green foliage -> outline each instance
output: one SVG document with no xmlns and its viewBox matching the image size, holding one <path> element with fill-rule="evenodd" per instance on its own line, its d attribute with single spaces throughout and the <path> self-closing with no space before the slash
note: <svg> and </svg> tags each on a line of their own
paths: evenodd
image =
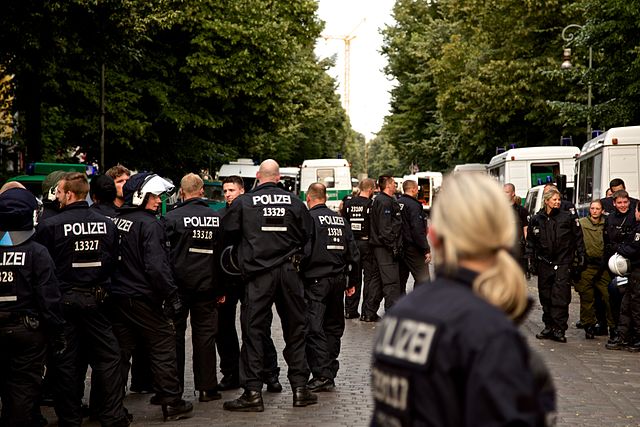
<svg viewBox="0 0 640 427">
<path fill-rule="evenodd" d="M 150 169 L 176 177 L 185 171 L 216 167 L 236 157 L 251 157 L 257 160 L 272 157 L 284 164 L 298 164 L 309 157 L 333 157 L 344 151 L 352 131 L 335 91 L 335 83 L 325 72 L 330 63 L 316 60 L 312 48 L 323 26 L 316 16 L 316 1 L 279 2 L 270 0 L 164 0 L 155 2 L 103 0 L 99 1 L 39 2 L 32 0 L 9 0 L 0 17 L 0 44 L 10 47 L 0 53 L 0 63 L 16 76 L 16 106 L 24 120 L 22 127 L 31 158 L 52 160 L 64 158 L 77 147 L 91 159 L 99 159 L 101 76 L 103 65 L 105 72 L 106 166 L 119 162 L 136 169 Z"/>
<path fill-rule="evenodd" d="M 386 72 L 399 82 L 392 92 L 391 115 L 387 117 L 382 131 L 388 142 L 400 150 L 404 166 L 416 159 L 421 169 L 446 169 L 460 162 L 488 162 L 498 145 L 536 146 L 557 144 L 561 135 L 573 135 L 577 143 L 584 142 L 587 117 L 587 86 L 591 81 L 596 94 L 591 114 L 593 122 L 600 127 L 637 122 L 639 50 L 638 1 L 631 7 L 619 0 L 581 0 L 567 3 L 556 0 L 439 0 L 397 0 L 394 9 L 395 24 L 384 29 L 385 44 L 382 50 L 389 60 Z M 561 35 L 563 27 L 573 22 L 587 25 L 572 46 L 576 53 L 573 69 L 565 71 L 559 68 L 563 42 Z M 584 58 L 590 45 L 597 47 L 593 72 L 588 74 Z"/>
</svg>

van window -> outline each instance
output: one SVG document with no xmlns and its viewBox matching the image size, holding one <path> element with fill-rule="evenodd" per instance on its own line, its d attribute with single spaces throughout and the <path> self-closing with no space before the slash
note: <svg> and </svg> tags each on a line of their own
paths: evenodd
<svg viewBox="0 0 640 427">
<path fill-rule="evenodd" d="M 531 186 L 535 186 L 553 182 L 555 176 L 560 174 L 560 166 L 558 162 L 551 162 L 547 163 L 531 163 Z"/>
<path fill-rule="evenodd" d="M 592 201 L 594 184 L 594 158 L 593 157 L 580 161 L 578 180 L 579 185 L 578 204 L 588 203 Z"/>
<path fill-rule="evenodd" d="M 431 195 L 431 178 L 418 178 L 419 191 L 418 192 L 417 199 L 426 206 L 430 206 L 431 200 L 430 201 Z"/>
<path fill-rule="evenodd" d="M 324 184 L 326 188 L 335 188 L 335 176 L 334 169 L 317 169 L 317 182 Z"/>
</svg>

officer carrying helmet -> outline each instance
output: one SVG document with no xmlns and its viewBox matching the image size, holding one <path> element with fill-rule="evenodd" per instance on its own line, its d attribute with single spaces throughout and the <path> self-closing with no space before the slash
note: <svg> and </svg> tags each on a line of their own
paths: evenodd
<svg viewBox="0 0 640 427">
<path fill-rule="evenodd" d="M 182 304 L 172 276 L 164 228 L 156 216 L 161 200 L 160 195 L 173 190 L 173 185 L 157 175 L 149 173 L 140 173 L 131 177 L 123 186 L 125 204 L 119 211 L 119 215 L 115 220 L 120 236 L 120 259 L 114 278 L 112 323 L 124 356 L 122 373 L 125 384 L 128 375 L 131 353 L 136 345 L 137 337 L 141 337 L 149 356 L 149 362 L 156 387 L 156 394 L 151 399 L 151 403 L 161 405 L 165 420 L 176 420 L 191 417 L 193 413 L 193 404 L 182 399 L 183 390 L 178 375 L 175 332 L 173 320 L 182 309 Z"/>
</svg>

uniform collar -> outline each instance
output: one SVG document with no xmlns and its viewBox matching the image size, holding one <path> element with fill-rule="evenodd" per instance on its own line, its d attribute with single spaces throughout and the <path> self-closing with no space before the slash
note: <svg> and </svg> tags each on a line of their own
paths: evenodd
<svg viewBox="0 0 640 427">
<path fill-rule="evenodd" d="M 266 182 L 259 185 L 249 192 L 255 192 L 261 189 L 266 188 L 273 187 L 277 187 L 277 184 L 273 182 Z"/>
<path fill-rule="evenodd" d="M 326 204 L 322 203 L 322 204 L 315 205 L 313 208 L 309 209 L 310 211 L 315 210 L 322 208 L 326 208 L 327 207 Z"/>
<path fill-rule="evenodd" d="M 449 273 L 444 271 L 442 268 L 438 268 L 435 275 L 445 278 L 453 280 L 471 289 L 474 281 L 479 274 L 479 273 L 462 267 L 458 267 L 455 271 Z"/>
<path fill-rule="evenodd" d="M 89 207 L 88 202 L 84 200 L 80 201 L 78 201 L 70 204 L 61 209 L 61 212 L 68 210 L 77 209 L 85 209 Z"/>
<path fill-rule="evenodd" d="M 208 205 L 205 199 L 197 197 L 195 197 L 183 201 L 176 206 L 176 208 L 178 208 L 187 205 L 194 204 L 198 205 L 209 206 Z"/>
</svg>

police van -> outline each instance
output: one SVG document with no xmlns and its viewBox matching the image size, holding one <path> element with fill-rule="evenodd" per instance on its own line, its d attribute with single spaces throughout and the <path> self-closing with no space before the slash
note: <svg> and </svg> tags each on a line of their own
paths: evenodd
<svg viewBox="0 0 640 427">
<path fill-rule="evenodd" d="M 567 176 L 566 192 L 565 196 L 569 200 L 573 200 L 573 192 L 575 168 L 575 159 L 581 150 L 577 147 L 571 146 L 545 146 L 539 147 L 513 148 L 498 154 L 492 158 L 487 168 L 488 173 L 502 184 L 511 183 L 515 186 L 517 195 L 524 201 L 528 191 L 531 187 L 553 182 L 556 176 L 563 175 Z"/>
<path fill-rule="evenodd" d="M 575 205 L 581 216 L 586 215 L 591 201 L 604 198 L 610 181 L 615 178 L 620 178 L 624 181 L 630 196 L 637 198 L 640 193 L 640 126 L 612 128 L 594 137 L 583 146 L 576 161 L 576 171 L 577 175 Z"/>
<path fill-rule="evenodd" d="M 344 197 L 352 193 L 351 171 L 349 162 L 343 159 L 312 159 L 304 161 L 300 169 L 300 197 L 304 202 L 306 199 L 306 192 L 310 184 L 317 182 L 324 184 L 327 190 L 327 207 L 337 212 Z"/>
<path fill-rule="evenodd" d="M 235 161 L 231 161 L 227 164 L 222 165 L 216 175 L 216 179 L 220 181 L 229 176 L 241 176 L 244 182 L 244 186 L 247 191 L 254 187 L 259 166 L 255 164 L 253 160 L 248 158 L 240 158 Z"/>
<path fill-rule="evenodd" d="M 455 166 L 452 172 L 454 174 L 482 174 L 487 175 L 487 165 L 482 163 L 468 163 L 466 164 L 461 164 Z"/>
<path fill-rule="evenodd" d="M 404 181 L 411 180 L 418 182 L 418 192 L 417 199 L 421 202 L 424 211 L 430 212 L 431 207 L 433 203 L 436 192 L 442 184 L 443 176 L 441 172 L 435 172 L 428 171 L 424 172 L 418 172 L 412 175 L 405 175 L 403 178 Z"/>
<path fill-rule="evenodd" d="M 50 173 L 57 171 L 86 173 L 90 177 L 96 173 L 95 169 L 92 165 L 65 163 L 56 163 L 34 162 L 27 165 L 24 175 L 19 175 L 8 179 L 7 182 L 19 182 L 33 194 L 38 198 L 42 200 L 42 186 L 45 179 Z"/>
</svg>

